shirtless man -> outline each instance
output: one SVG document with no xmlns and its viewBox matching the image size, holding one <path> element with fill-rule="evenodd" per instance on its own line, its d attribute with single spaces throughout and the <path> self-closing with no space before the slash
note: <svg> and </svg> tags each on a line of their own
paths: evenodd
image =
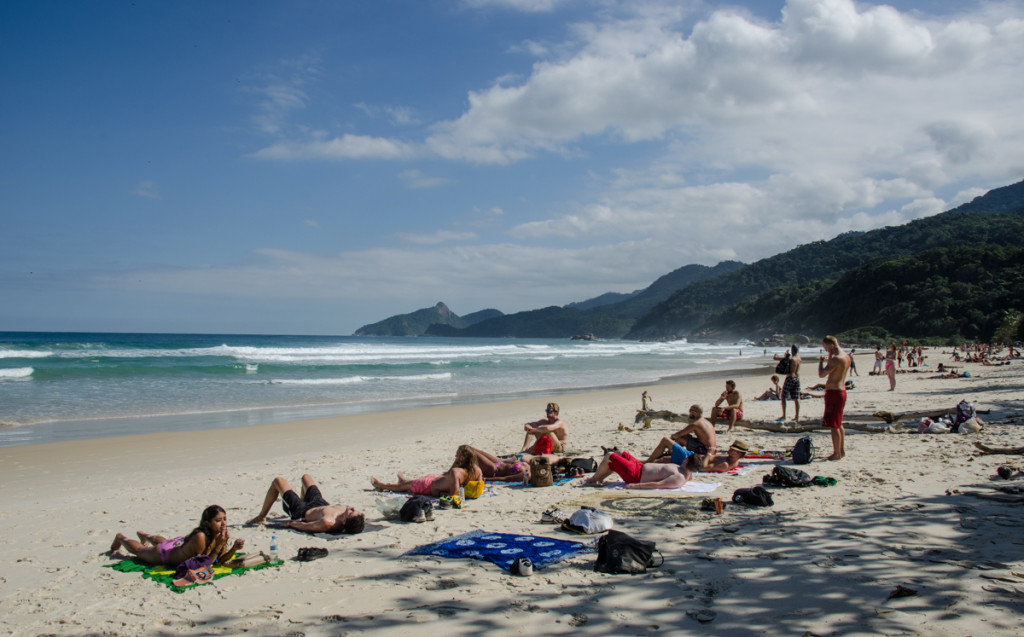
<svg viewBox="0 0 1024 637">
<path fill-rule="evenodd" d="M 795 422 L 799 422 L 801 390 L 799 374 L 799 370 L 802 363 L 802 359 L 798 354 L 799 349 L 796 344 L 792 344 L 790 354 L 788 357 L 790 361 L 789 370 L 786 375 L 781 395 L 782 416 L 777 422 L 786 422 L 787 398 L 792 399 L 794 404 L 794 418 Z M 778 354 L 774 356 L 775 360 L 781 360 Z"/>
<path fill-rule="evenodd" d="M 830 428 L 833 446 L 833 454 L 826 459 L 831 460 L 841 460 L 845 455 L 845 433 L 842 421 L 846 398 L 844 381 L 851 363 L 850 356 L 843 351 L 839 345 L 838 340 L 833 336 L 829 335 L 824 338 L 822 342 L 823 347 L 828 354 L 827 358 L 823 356 L 819 358 L 818 374 L 819 378 L 826 378 L 825 386 L 824 411 L 822 426 Z"/>
<path fill-rule="evenodd" d="M 268 491 L 260 514 L 249 521 L 246 525 L 263 525 L 273 505 L 280 495 L 285 513 L 292 518 L 283 525 L 286 527 L 309 533 L 319 533 L 323 532 L 335 534 L 345 533 L 354 534 L 362 532 L 365 522 L 365 516 L 353 508 L 341 505 L 330 505 L 322 496 L 318 486 L 308 473 L 302 476 L 302 492 L 301 497 L 294 492 L 287 481 L 281 477 L 275 478 Z"/>
<path fill-rule="evenodd" d="M 691 424 L 669 437 L 663 438 L 646 462 L 657 462 L 661 463 L 670 462 L 681 464 L 691 452 L 709 458 L 714 455 L 716 448 L 716 434 L 713 424 L 702 416 L 702 409 L 700 405 L 693 404 L 689 409 L 689 417 Z"/>
<path fill-rule="evenodd" d="M 729 423 L 727 433 L 732 431 L 736 421 L 743 418 L 743 404 L 742 397 L 736 389 L 736 383 L 732 380 L 727 380 L 725 384 L 726 389 L 715 403 L 711 413 L 711 421 L 716 422 L 720 419 L 728 419 Z M 724 401 L 725 405 L 720 407 Z"/>
<path fill-rule="evenodd" d="M 684 486 L 694 472 L 705 462 L 705 458 L 694 454 L 689 456 L 683 466 L 671 463 L 644 463 L 625 452 L 620 453 L 614 452 L 606 455 L 592 476 L 581 484 L 588 486 L 602 486 L 605 479 L 616 472 L 626 484 L 626 488 L 639 489 L 674 489 Z"/>
<path fill-rule="evenodd" d="M 748 451 L 748 446 L 743 440 L 735 440 L 724 455 L 716 456 L 709 461 L 707 465 L 702 471 L 713 473 L 717 472 L 722 473 L 730 471 L 737 468 L 741 459 L 745 456 Z"/>
<path fill-rule="evenodd" d="M 559 407 L 557 403 L 548 403 L 545 410 L 546 414 L 545 418 L 541 420 L 524 424 L 526 435 L 523 446 L 519 453 L 529 453 L 533 455 L 541 455 L 565 451 L 568 438 L 568 428 L 566 423 L 559 418 Z"/>
</svg>

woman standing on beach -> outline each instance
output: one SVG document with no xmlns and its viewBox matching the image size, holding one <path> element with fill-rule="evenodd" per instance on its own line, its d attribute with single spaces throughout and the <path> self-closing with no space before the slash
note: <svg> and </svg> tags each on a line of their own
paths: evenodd
<svg viewBox="0 0 1024 637">
<path fill-rule="evenodd" d="M 244 547 L 245 541 L 240 539 L 235 541 L 231 547 L 227 548 L 229 539 L 225 510 L 217 505 L 210 505 L 203 511 L 199 525 L 189 535 L 170 539 L 163 536 L 137 532 L 139 540 L 129 539 L 122 533 L 118 533 L 109 551 L 113 554 L 123 547 L 143 563 L 154 566 L 161 565 L 167 568 L 174 568 L 188 559 L 200 555 L 207 555 L 215 562 L 227 560 L 237 551 Z"/>
<path fill-rule="evenodd" d="M 889 379 L 890 385 L 889 391 L 894 391 L 896 384 L 897 349 L 895 343 L 891 342 L 885 355 L 885 372 Z"/>
</svg>

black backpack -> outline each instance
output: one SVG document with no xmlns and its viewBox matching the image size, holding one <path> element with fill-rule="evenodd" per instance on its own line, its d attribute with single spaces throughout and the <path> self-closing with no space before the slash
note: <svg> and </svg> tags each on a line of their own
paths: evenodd
<svg viewBox="0 0 1024 637">
<path fill-rule="evenodd" d="M 583 469 L 584 472 L 589 473 L 595 473 L 598 463 L 592 458 L 585 458 L 584 457 L 572 459 L 569 463 L 569 467 L 577 467 Z"/>
<path fill-rule="evenodd" d="M 637 539 L 623 532 L 612 529 L 605 536 L 601 537 L 598 543 L 598 556 L 593 569 L 598 572 L 609 573 L 622 573 L 637 574 L 646 573 L 648 568 L 654 568 L 660 566 L 664 561 L 654 542 Z M 653 556 L 657 552 L 657 559 Z"/>
<path fill-rule="evenodd" d="M 779 361 L 775 369 L 775 373 L 782 375 L 788 375 L 790 371 L 791 363 L 791 357 L 787 354 L 784 358 Z"/>
<path fill-rule="evenodd" d="M 763 506 L 770 507 L 774 505 L 771 493 L 766 490 L 760 485 L 749 488 L 742 488 L 735 491 L 732 497 L 733 503 L 744 504 L 754 506 Z"/>
<path fill-rule="evenodd" d="M 813 461 L 815 449 L 812 441 L 809 435 L 799 439 L 792 449 L 791 456 L 793 464 L 808 464 Z"/>
<path fill-rule="evenodd" d="M 764 485 L 772 487 L 806 487 L 812 485 L 812 478 L 804 471 L 797 469 L 780 465 L 776 465 L 771 474 L 766 474 L 761 481 Z"/>
</svg>

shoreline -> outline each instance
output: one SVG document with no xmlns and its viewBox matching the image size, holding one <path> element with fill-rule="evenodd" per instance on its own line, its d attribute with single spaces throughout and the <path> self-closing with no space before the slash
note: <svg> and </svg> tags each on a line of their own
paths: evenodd
<svg viewBox="0 0 1024 637">
<path fill-rule="evenodd" d="M 0 484 L 8 504 L 0 512 L 1 629 L 16 635 L 294 633 L 309 635 L 407 635 L 412 623 L 449 634 L 648 634 L 666 632 L 736 635 L 766 632 L 833 634 L 913 633 L 969 634 L 983 624 L 986 634 L 1021 634 L 1015 614 L 1002 609 L 1019 604 L 1013 573 L 1024 573 L 1024 550 L 1015 506 L 945 492 L 991 489 L 996 466 L 1022 463 L 1012 456 L 976 456 L 973 441 L 999 446 L 1024 446 L 1024 364 L 1001 367 L 971 366 L 972 379 L 932 379 L 926 374 L 901 374 L 892 393 L 885 377 L 856 376 L 846 413 L 947 408 L 965 397 L 991 412 L 980 435 L 847 434 L 848 458 L 802 466 L 809 474 L 834 476 L 836 487 L 775 490 L 775 507 L 763 509 L 730 505 L 721 517 L 695 510 L 702 494 L 621 491 L 564 486 L 524 489 L 506 486 L 460 510 L 435 511 L 435 521 L 416 525 L 382 520 L 368 478 L 406 471 L 411 477 L 447 469 L 460 442 L 499 454 L 520 448 L 523 422 L 539 419 L 545 402 L 557 401 L 572 429 L 571 448 L 590 458 L 612 444 L 639 456 L 680 426 L 656 420 L 650 430 L 618 431 L 619 422 L 632 426 L 642 389 L 637 387 L 226 429 L 148 434 L 0 448 Z M 352 505 L 367 514 L 367 530 L 357 536 L 312 536 L 277 530 L 285 566 L 229 577 L 178 595 L 136 574 L 112 572 L 106 551 L 116 532 L 182 533 L 192 528 L 202 507 L 215 502 L 227 508 L 231 536 L 247 539 L 247 550 L 266 550 L 272 530 L 242 527 L 257 511 L 272 477 L 280 474 L 296 486 L 305 471 L 315 476 L 329 502 Z M 619 530 L 656 542 L 666 564 L 642 576 L 595 574 L 592 552 L 548 567 L 527 578 L 511 576 L 489 562 L 402 556 L 415 547 L 476 529 L 586 541 L 537 521 L 552 506 L 570 512 L 584 503 L 610 511 Z M 648 386 L 655 408 L 681 412 L 692 401 L 709 408 L 722 389 L 722 377 Z M 741 429 L 726 436 L 719 425 L 719 447 L 741 437 L 754 448 L 787 449 L 803 434 L 779 434 Z M 712 495 L 728 499 L 734 489 L 756 485 L 775 463 L 751 459 L 755 471 L 743 476 L 696 476 L 696 480 L 723 483 Z M 743 406 L 752 420 L 775 420 L 781 404 L 748 400 Z M 735 376 L 745 397 L 757 395 L 768 385 L 769 369 L 757 376 Z M 303 546 L 328 547 L 329 556 L 308 564 L 289 559 Z M 820 459 L 830 452 L 828 432 L 811 432 Z M 822 400 L 807 400 L 802 410 L 807 419 L 821 417 Z M 897 584 L 918 591 L 915 596 L 886 600 Z"/>
<path fill-rule="evenodd" d="M 138 435 L 133 429 L 145 429 L 152 433 L 189 432 L 240 429 L 264 425 L 279 425 L 288 423 L 363 415 L 399 413 L 424 409 L 494 404 L 520 400 L 541 399 L 552 395 L 585 394 L 653 386 L 657 387 L 732 376 L 742 378 L 759 375 L 772 366 L 769 359 L 761 366 L 758 361 L 745 362 L 746 368 L 712 369 L 663 376 L 654 382 L 631 382 L 576 388 L 539 389 L 502 394 L 498 393 L 453 397 L 447 401 L 440 397 L 400 399 L 386 403 L 380 409 L 367 402 L 267 407 L 251 409 L 215 410 L 204 412 L 49 421 L 30 424 L 0 424 L 0 449 L 65 441 L 99 439 Z M 34 438 L 25 442 L 19 441 L 18 436 Z M 316 416 L 315 412 L 332 412 Z M 251 424 L 238 424 L 248 420 Z"/>
</svg>

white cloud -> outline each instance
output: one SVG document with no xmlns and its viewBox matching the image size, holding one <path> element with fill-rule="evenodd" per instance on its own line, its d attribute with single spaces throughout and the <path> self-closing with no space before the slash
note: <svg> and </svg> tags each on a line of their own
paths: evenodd
<svg viewBox="0 0 1024 637">
<path fill-rule="evenodd" d="M 346 134 L 341 137 L 326 139 L 317 139 L 305 142 L 280 142 L 257 151 L 254 156 L 263 159 L 286 160 L 313 159 L 407 159 L 417 155 L 414 147 L 399 141 L 378 137 Z"/>
<path fill-rule="evenodd" d="M 137 184 L 132 193 L 141 197 L 153 199 L 162 199 L 161 194 L 157 191 L 155 183 L 152 181 L 144 181 Z"/>
<path fill-rule="evenodd" d="M 470 232 L 456 232 L 440 230 L 430 234 L 395 233 L 397 238 L 408 243 L 423 245 L 428 245 L 452 242 L 453 241 L 469 241 L 479 239 L 477 234 Z"/>
<path fill-rule="evenodd" d="M 417 169 L 411 169 L 401 172 L 398 176 L 409 188 L 418 189 L 434 188 L 451 183 L 451 179 L 440 177 L 431 177 L 427 176 Z"/>
</svg>

